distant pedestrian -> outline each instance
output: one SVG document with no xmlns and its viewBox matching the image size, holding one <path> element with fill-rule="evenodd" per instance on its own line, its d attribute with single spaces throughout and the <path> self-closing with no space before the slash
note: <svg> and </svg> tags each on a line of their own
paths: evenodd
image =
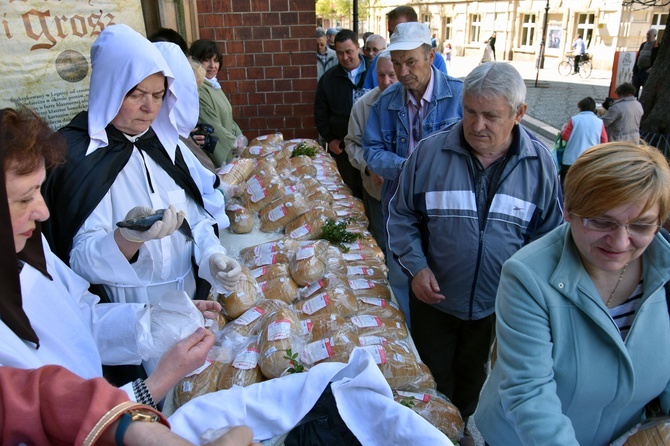
<svg viewBox="0 0 670 446">
<path fill-rule="evenodd" d="M 652 28 L 647 32 L 645 41 L 640 47 L 633 70 L 633 74 L 632 83 L 635 88 L 635 97 L 639 97 L 639 89 L 645 85 L 656 59 L 659 47 L 659 43 L 657 40 L 657 30 Z"/>
<path fill-rule="evenodd" d="M 600 143 L 605 143 L 609 141 L 603 121 L 596 116 L 596 104 L 594 99 L 590 97 L 586 97 L 579 101 L 577 105 L 580 112 L 569 120 L 566 124 L 561 133 L 561 139 L 567 142 L 561 163 L 560 174 L 561 186 L 570 167 L 585 150 Z"/>
<path fill-rule="evenodd" d="M 495 48 L 496 38 L 496 32 L 494 31 L 487 41 L 491 48 L 493 57 L 493 60 L 496 60 Z"/>
<path fill-rule="evenodd" d="M 627 141 L 638 142 L 640 137 L 639 130 L 641 119 L 644 112 L 641 104 L 635 97 L 635 87 L 629 83 L 623 83 L 616 88 L 615 92 L 618 98 L 609 108 L 602 119 L 606 127 L 608 137 L 610 141 Z"/>
<path fill-rule="evenodd" d="M 480 63 L 491 62 L 493 61 L 493 51 L 491 45 L 487 41 L 484 46 L 482 59 L 481 59 Z"/>
<path fill-rule="evenodd" d="M 444 47 L 444 57 L 446 61 L 447 65 L 450 65 L 452 52 L 452 47 L 450 43 L 447 43 L 445 40 Z"/>
<path fill-rule="evenodd" d="M 435 49 L 437 48 L 437 44 L 436 33 L 434 33 L 432 34 L 431 43 L 431 47 Z"/>
<path fill-rule="evenodd" d="M 328 28 L 326 32 L 327 44 L 330 49 L 335 50 L 334 45 L 335 37 L 338 32 L 339 31 L 335 28 L 330 27 L 332 28 Z"/>
<path fill-rule="evenodd" d="M 573 43 L 572 47 L 574 51 L 574 70 L 572 74 L 579 74 L 579 64 L 582 59 L 583 55 L 586 53 L 586 49 L 585 44 L 582 38 L 582 35 L 578 35 L 575 39 Z"/>
</svg>

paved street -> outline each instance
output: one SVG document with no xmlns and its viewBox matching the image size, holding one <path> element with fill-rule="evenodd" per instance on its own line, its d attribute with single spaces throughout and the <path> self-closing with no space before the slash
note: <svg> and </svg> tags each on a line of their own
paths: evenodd
<svg viewBox="0 0 670 446">
<path fill-rule="evenodd" d="M 578 113 L 577 102 L 585 97 L 592 96 L 598 105 L 607 97 L 609 88 L 611 75 L 610 71 L 594 70 L 588 79 L 583 79 L 577 75 L 562 76 L 558 73 L 557 64 L 552 60 L 546 60 L 545 69 L 540 70 L 537 87 L 535 87 L 537 71 L 533 62 L 511 62 L 522 75 L 526 81 L 528 110 L 523 124 L 538 134 L 545 143 L 552 145 L 556 135 L 564 123 L 572 116 Z M 456 77 L 463 78 L 479 63 L 479 57 L 452 57 L 451 64 L 448 68 L 449 74 Z"/>
</svg>

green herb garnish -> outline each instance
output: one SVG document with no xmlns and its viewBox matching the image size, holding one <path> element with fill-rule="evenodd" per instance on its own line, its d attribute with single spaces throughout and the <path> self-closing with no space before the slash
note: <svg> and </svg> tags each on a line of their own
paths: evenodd
<svg viewBox="0 0 670 446">
<path fill-rule="evenodd" d="M 336 222 L 330 217 L 322 227 L 321 232 L 322 230 L 321 238 L 328 241 L 332 244 L 337 246 L 345 253 L 349 252 L 349 248 L 344 243 L 352 243 L 362 238 L 362 234 L 348 231 L 347 229 L 347 225 L 356 220 L 353 218 L 347 218 L 338 222 Z"/>
<path fill-rule="evenodd" d="M 292 374 L 295 373 L 300 373 L 305 371 L 303 366 L 298 360 L 298 353 L 292 353 L 292 349 L 287 349 L 284 358 L 285 359 L 289 360 L 289 362 L 292 367 L 288 368 L 287 372 Z"/>
<path fill-rule="evenodd" d="M 412 396 L 404 398 L 399 403 L 409 408 L 413 408 L 415 405 L 415 398 Z"/>
<path fill-rule="evenodd" d="M 293 151 L 291 157 L 295 157 L 299 156 L 304 155 L 311 157 L 315 157 L 317 153 L 317 149 L 315 147 L 307 145 L 307 144 L 303 142 L 298 144 L 296 148 L 295 147 Z"/>
</svg>

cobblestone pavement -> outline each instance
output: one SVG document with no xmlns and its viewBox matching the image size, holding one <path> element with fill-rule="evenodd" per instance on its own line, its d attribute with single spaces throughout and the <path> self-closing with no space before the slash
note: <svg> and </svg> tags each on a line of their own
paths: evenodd
<svg viewBox="0 0 670 446">
<path fill-rule="evenodd" d="M 552 144 L 558 131 L 569 118 L 578 113 L 577 102 L 583 98 L 589 96 L 593 97 L 597 104 L 601 104 L 608 95 L 611 76 L 611 72 L 604 70 L 594 70 L 589 78 L 583 79 L 577 75 L 562 76 L 558 73 L 557 65 L 554 61 L 546 60 L 545 68 L 537 72 L 534 62 L 510 62 L 522 75 L 526 82 L 528 110 L 524 122 L 526 126 L 537 133 L 545 143 Z M 475 57 L 453 57 L 448 70 L 451 76 L 463 78 L 478 64 L 479 59 Z"/>
</svg>

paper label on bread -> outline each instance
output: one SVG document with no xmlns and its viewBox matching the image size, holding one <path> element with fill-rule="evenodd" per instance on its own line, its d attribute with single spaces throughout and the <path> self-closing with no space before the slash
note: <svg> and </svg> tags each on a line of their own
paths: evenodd
<svg viewBox="0 0 670 446">
<path fill-rule="evenodd" d="M 252 347 L 248 347 L 248 348 L 239 353 L 235 358 L 232 364 L 235 368 L 242 370 L 250 370 L 254 368 L 258 365 L 258 360 L 260 353 L 259 348 Z"/>
<path fill-rule="evenodd" d="M 369 336 L 360 336 L 359 338 L 359 342 L 361 346 L 379 345 L 383 345 L 388 344 L 389 340 L 385 337 L 381 336 L 367 335 Z"/>
<path fill-rule="evenodd" d="M 265 313 L 265 309 L 257 306 L 258 307 L 253 307 L 248 310 L 239 317 L 233 321 L 234 324 L 243 325 L 245 326 L 250 324 L 259 318 Z"/>
<path fill-rule="evenodd" d="M 327 292 L 324 292 L 304 302 L 302 308 L 302 312 L 306 314 L 311 315 L 324 308 L 328 306 L 330 302 L 330 298 Z"/>
<path fill-rule="evenodd" d="M 351 322 L 355 325 L 360 328 L 373 327 L 381 327 L 382 323 L 381 319 L 379 317 L 367 315 L 358 315 L 360 316 L 355 316 L 351 318 Z"/>
<path fill-rule="evenodd" d="M 386 364 L 387 362 L 386 352 L 383 346 L 377 345 L 370 346 L 366 346 L 362 347 L 366 350 L 372 355 L 374 359 L 376 364 Z"/>
<path fill-rule="evenodd" d="M 268 324 L 267 333 L 267 340 L 270 341 L 280 340 L 289 338 L 291 331 L 291 321 L 287 319 L 279 319 Z"/>
<path fill-rule="evenodd" d="M 408 398 L 412 397 L 416 400 L 424 402 L 429 402 L 431 398 L 430 394 L 425 393 L 421 393 L 411 392 L 400 390 L 396 390 L 397 394 L 403 397 Z"/>
</svg>

